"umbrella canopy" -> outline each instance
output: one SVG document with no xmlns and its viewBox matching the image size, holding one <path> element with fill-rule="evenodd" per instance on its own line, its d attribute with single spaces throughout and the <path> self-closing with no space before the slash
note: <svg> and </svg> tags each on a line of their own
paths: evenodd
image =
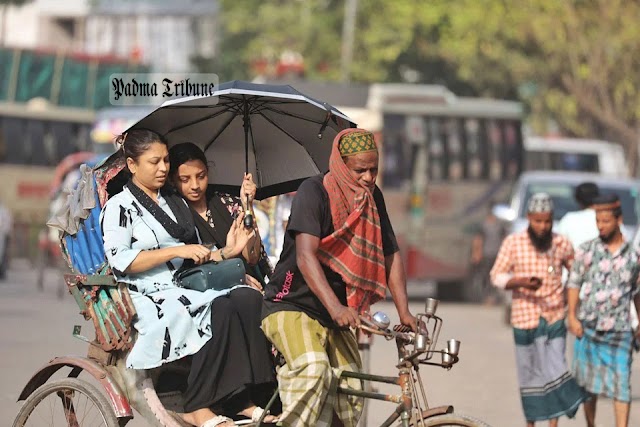
<svg viewBox="0 0 640 427">
<path fill-rule="evenodd" d="M 218 188 L 229 191 L 238 190 L 245 170 L 252 173 L 258 188 L 256 198 L 260 200 L 275 195 L 294 191 L 302 180 L 328 170 L 328 162 L 334 137 L 343 129 L 356 126 L 351 120 L 331 105 L 302 94 L 290 86 L 258 84 L 240 81 L 221 83 L 213 96 L 184 98 L 165 102 L 157 109 L 128 129 L 149 129 L 165 137 L 170 146 L 184 142 L 193 142 L 202 148 L 208 160 L 209 182 Z"/>
</svg>

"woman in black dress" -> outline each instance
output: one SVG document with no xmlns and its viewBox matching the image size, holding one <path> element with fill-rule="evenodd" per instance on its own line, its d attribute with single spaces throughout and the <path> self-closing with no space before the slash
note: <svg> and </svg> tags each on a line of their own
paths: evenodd
<svg viewBox="0 0 640 427">
<path fill-rule="evenodd" d="M 212 246 L 211 251 L 219 250 L 222 258 L 226 260 L 226 243 L 227 235 L 238 213 L 247 211 L 247 206 L 252 213 L 252 203 L 257 189 L 250 174 L 245 175 L 241 189 L 242 201 L 226 194 L 208 192 L 208 177 L 207 160 L 201 149 L 192 143 L 180 143 L 169 150 L 170 171 L 169 177 L 174 186 L 186 201 L 192 211 L 196 227 L 203 244 Z M 275 374 L 274 367 L 270 354 L 270 346 L 260 328 L 262 304 L 262 294 L 251 289 L 244 288 L 231 291 L 235 308 L 241 320 L 246 340 L 254 378 L 251 396 L 253 402 L 262 403 L 275 391 Z M 255 226 L 255 236 L 249 240 L 241 253 L 235 256 L 242 258 L 247 268 L 246 284 L 260 291 L 262 290 L 262 274 L 257 267 L 257 263 L 266 259 L 258 232 Z M 251 417 L 250 411 L 244 409 L 243 414 Z M 269 415 L 266 421 L 272 422 L 276 419 Z"/>
<path fill-rule="evenodd" d="M 250 212 L 253 216 L 253 202 L 256 192 L 256 187 L 251 174 L 245 174 L 240 191 L 240 197 L 235 197 L 228 194 L 209 190 L 208 170 L 206 157 L 200 148 L 192 143 L 187 142 L 176 145 L 169 150 L 171 168 L 170 177 L 174 185 L 189 205 L 194 213 L 195 223 L 203 243 L 211 245 L 219 249 L 225 247 L 227 234 L 236 216 L 241 212 Z M 265 277 L 271 273 L 271 266 L 268 257 L 263 248 L 257 226 L 254 220 L 255 236 L 245 247 L 241 254 L 249 275 L 258 280 L 250 280 L 250 285 L 261 289 Z"/>
</svg>

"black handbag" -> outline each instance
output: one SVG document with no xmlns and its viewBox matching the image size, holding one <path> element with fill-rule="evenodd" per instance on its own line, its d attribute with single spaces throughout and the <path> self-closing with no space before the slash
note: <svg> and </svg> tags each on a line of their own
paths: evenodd
<svg viewBox="0 0 640 427">
<path fill-rule="evenodd" d="M 217 262 L 215 261 L 209 262 L 190 268 L 184 270 L 180 270 L 175 274 L 174 278 L 178 286 L 188 289 L 197 290 L 202 292 L 210 289 L 218 290 L 222 290 L 245 284 L 245 268 L 243 263 L 240 259 L 234 258 Z"/>
</svg>

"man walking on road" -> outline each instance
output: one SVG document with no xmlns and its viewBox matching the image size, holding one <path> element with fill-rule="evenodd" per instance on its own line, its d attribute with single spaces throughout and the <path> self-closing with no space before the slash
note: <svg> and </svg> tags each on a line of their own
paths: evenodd
<svg viewBox="0 0 640 427">
<path fill-rule="evenodd" d="M 568 371 L 565 358 L 566 328 L 564 323 L 565 311 L 565 298 L 561 279 L 563 267 L 570 269 L 574 254 L 572 246 L 568 239 L 552 232 L 553 204 L 550 196 L 545 193 L 536 193 L 528 200 L 528 214 L 529 226 L 527 230 L 510 235 L 504 240 L 490 274 L 493 285 L 512 291 L 512 310 L 511 319 L 516 347 L 516 360 L 522 404 L 528 427 L 533 427 L 536 421 L 549 420 L 549 426 L 558 426 L 558 418 L 563 415 L 573 418 L 585 396 Z"/>
<path fill-rule="evenodd" d="M 598 232 L 595 219 L 595 211 L 593 208 L 593 201 L 599 194 L 599 188 L 595 183 L 589 182 L 585 182 L 578 185 L 575 190 L 575 199 L 581 208 L 581 210 L 567 213 L 561 218 L 556 229 L 556 233 L 566 236 L 571 242 L 575 250 L 576 248 L 583 243 L 598 237 Z"/>
<path fill-rule="evenodd" d="M 599 196 L 594 202 L 599 237 L 582 244 L 576 254 L 568 285 L 568 324 L 570 332 L 577 337 L 574 350 L 573 370 L 576 381 L 592 396 L 584 405 L 587 426 L 594 427 L 597 397 L 601 395 L 614 399 L 614 410 L 617 427 L 624 427 L 628 425 L 630 406 L 630 380 L 633 343 L 639 333 L 632 330 L 630 315 L 630 302 L 634 302 L 636 310 L 640 309 L 640 296 L 638 289 L 640 253 L 625 240 L 620 230 L 622 214 L 619 198 L 615 195 Z"/>
<path fill-rule="evenodd" d="M 265 293 L 262 329 L 287 362 L 279 369 L 278 374 L 283 411 L 280 422 L 283 426 L 356 426 L 362 412 L 362 398 L 336 394 L 337 380 L 335 372 L 343 370 L 359 371 L 361 366 L 356 337 L 351 329 L 360 324 L 358 312 L 368 310 L 369 305 L 385 297 L 388 284 L 402 324 L 416 330 L 416 318 L 409 312 L 404 269 L 381 191 L 375 184 L 378 171 L 378 152 L 372 133 L 360 129 L 348 129 L 336 135 L 329 163 L 329 173 L 307 179 L 300 186 L 293 200 L 282 253 Z M 343 380 L 350 388 L 361 389 L 360 380 Z"/>
</svg>

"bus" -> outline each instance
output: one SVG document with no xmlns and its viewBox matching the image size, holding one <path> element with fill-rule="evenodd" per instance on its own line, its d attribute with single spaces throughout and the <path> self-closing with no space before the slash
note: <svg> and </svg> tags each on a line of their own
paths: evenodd
<svg viewBox="0 0 640 427">
<path fill-rule="evenodd" d="M 2 181 L 0 188 L 0 202 L 10 210 L 14 219 L 13 254 L 19 256 L 32 256 L 36 239 L 42 240 L 41 233 L 50 215 L 49 205 L 56 192 L 53 186 L 63 181 L 59 174 L 63 163 L 73 168 L 69 161 L 76 157 L 86 160 L 81 154 L 104 156 L 114 152 L 113 138 L 149 112 L 151 108 L 133 107 L 114 107 L 98 110 L 54 106 L 41 99 L 35 99 L 27 103 L 0 103 L 0 177 Z"/>
<path fill-rule="evenodd" d="M 524 165 L 523 134 L 522 130 L 523 110 L 521 103 L 494 99 L 458 97 L 442 85 L 375 84 L 368 88 L 367 104 L 362 108 L 336 106 L 363 127 L 374 131 L 381 150 L 379 183 L 384 192 L 388 210 L 405 257 L 408 279 L 419 283 L 437 285 L 438 294 L 457 296 L 462 289 L 458 285 L 465 285 L 470 268 L 470 249 L 473 236 L 494 202 L 506 200 Z"/>
<path fill-rule="evenodd" d="M 91 150 L 90 133 L 95 117 L 94 110 L 52 106 L 43 100 L 35 99 L 26 104 L 0 103 L 0 174 L 3 184 L 0 188 L 0 199 L 10 208 L 15 218 L 25 223 L 42 223 L 46 220 L 47 206 L 43 202 L 48 200 L 51 183 L 55 167 L 63 158 L 75 152 Z"/>
<path fill-rule="evenodd" d="M 37 98 L 27 103 L 0 103 L 0 178 L 3 182 L 0 186 L 0 200 L 9 210 L 13 217 L 12 255 L 21 256 L 33 255 L 34 243 L 39 230 L 45 225 L 48 212 L 51 182 L 54 178 L 55 166 L 63 159 L 72 153 L 91 150 L 90 132 L 95 116 L 94 110 L 76 108 L 52 106 L 46 100 Z"/>
<path fill-rule="evenodd" d="M 597 173 L 606 176 L 624 178 L 630 176 L 623 148 L 618 144 L 606 141 L 574 138 L 550 137 L 532 137 L 525 137 L 524 144 L 526 162 L 524 168 L 528 171 L 544 170 L 549 171 L 572 171 Z"/>
</svg>

